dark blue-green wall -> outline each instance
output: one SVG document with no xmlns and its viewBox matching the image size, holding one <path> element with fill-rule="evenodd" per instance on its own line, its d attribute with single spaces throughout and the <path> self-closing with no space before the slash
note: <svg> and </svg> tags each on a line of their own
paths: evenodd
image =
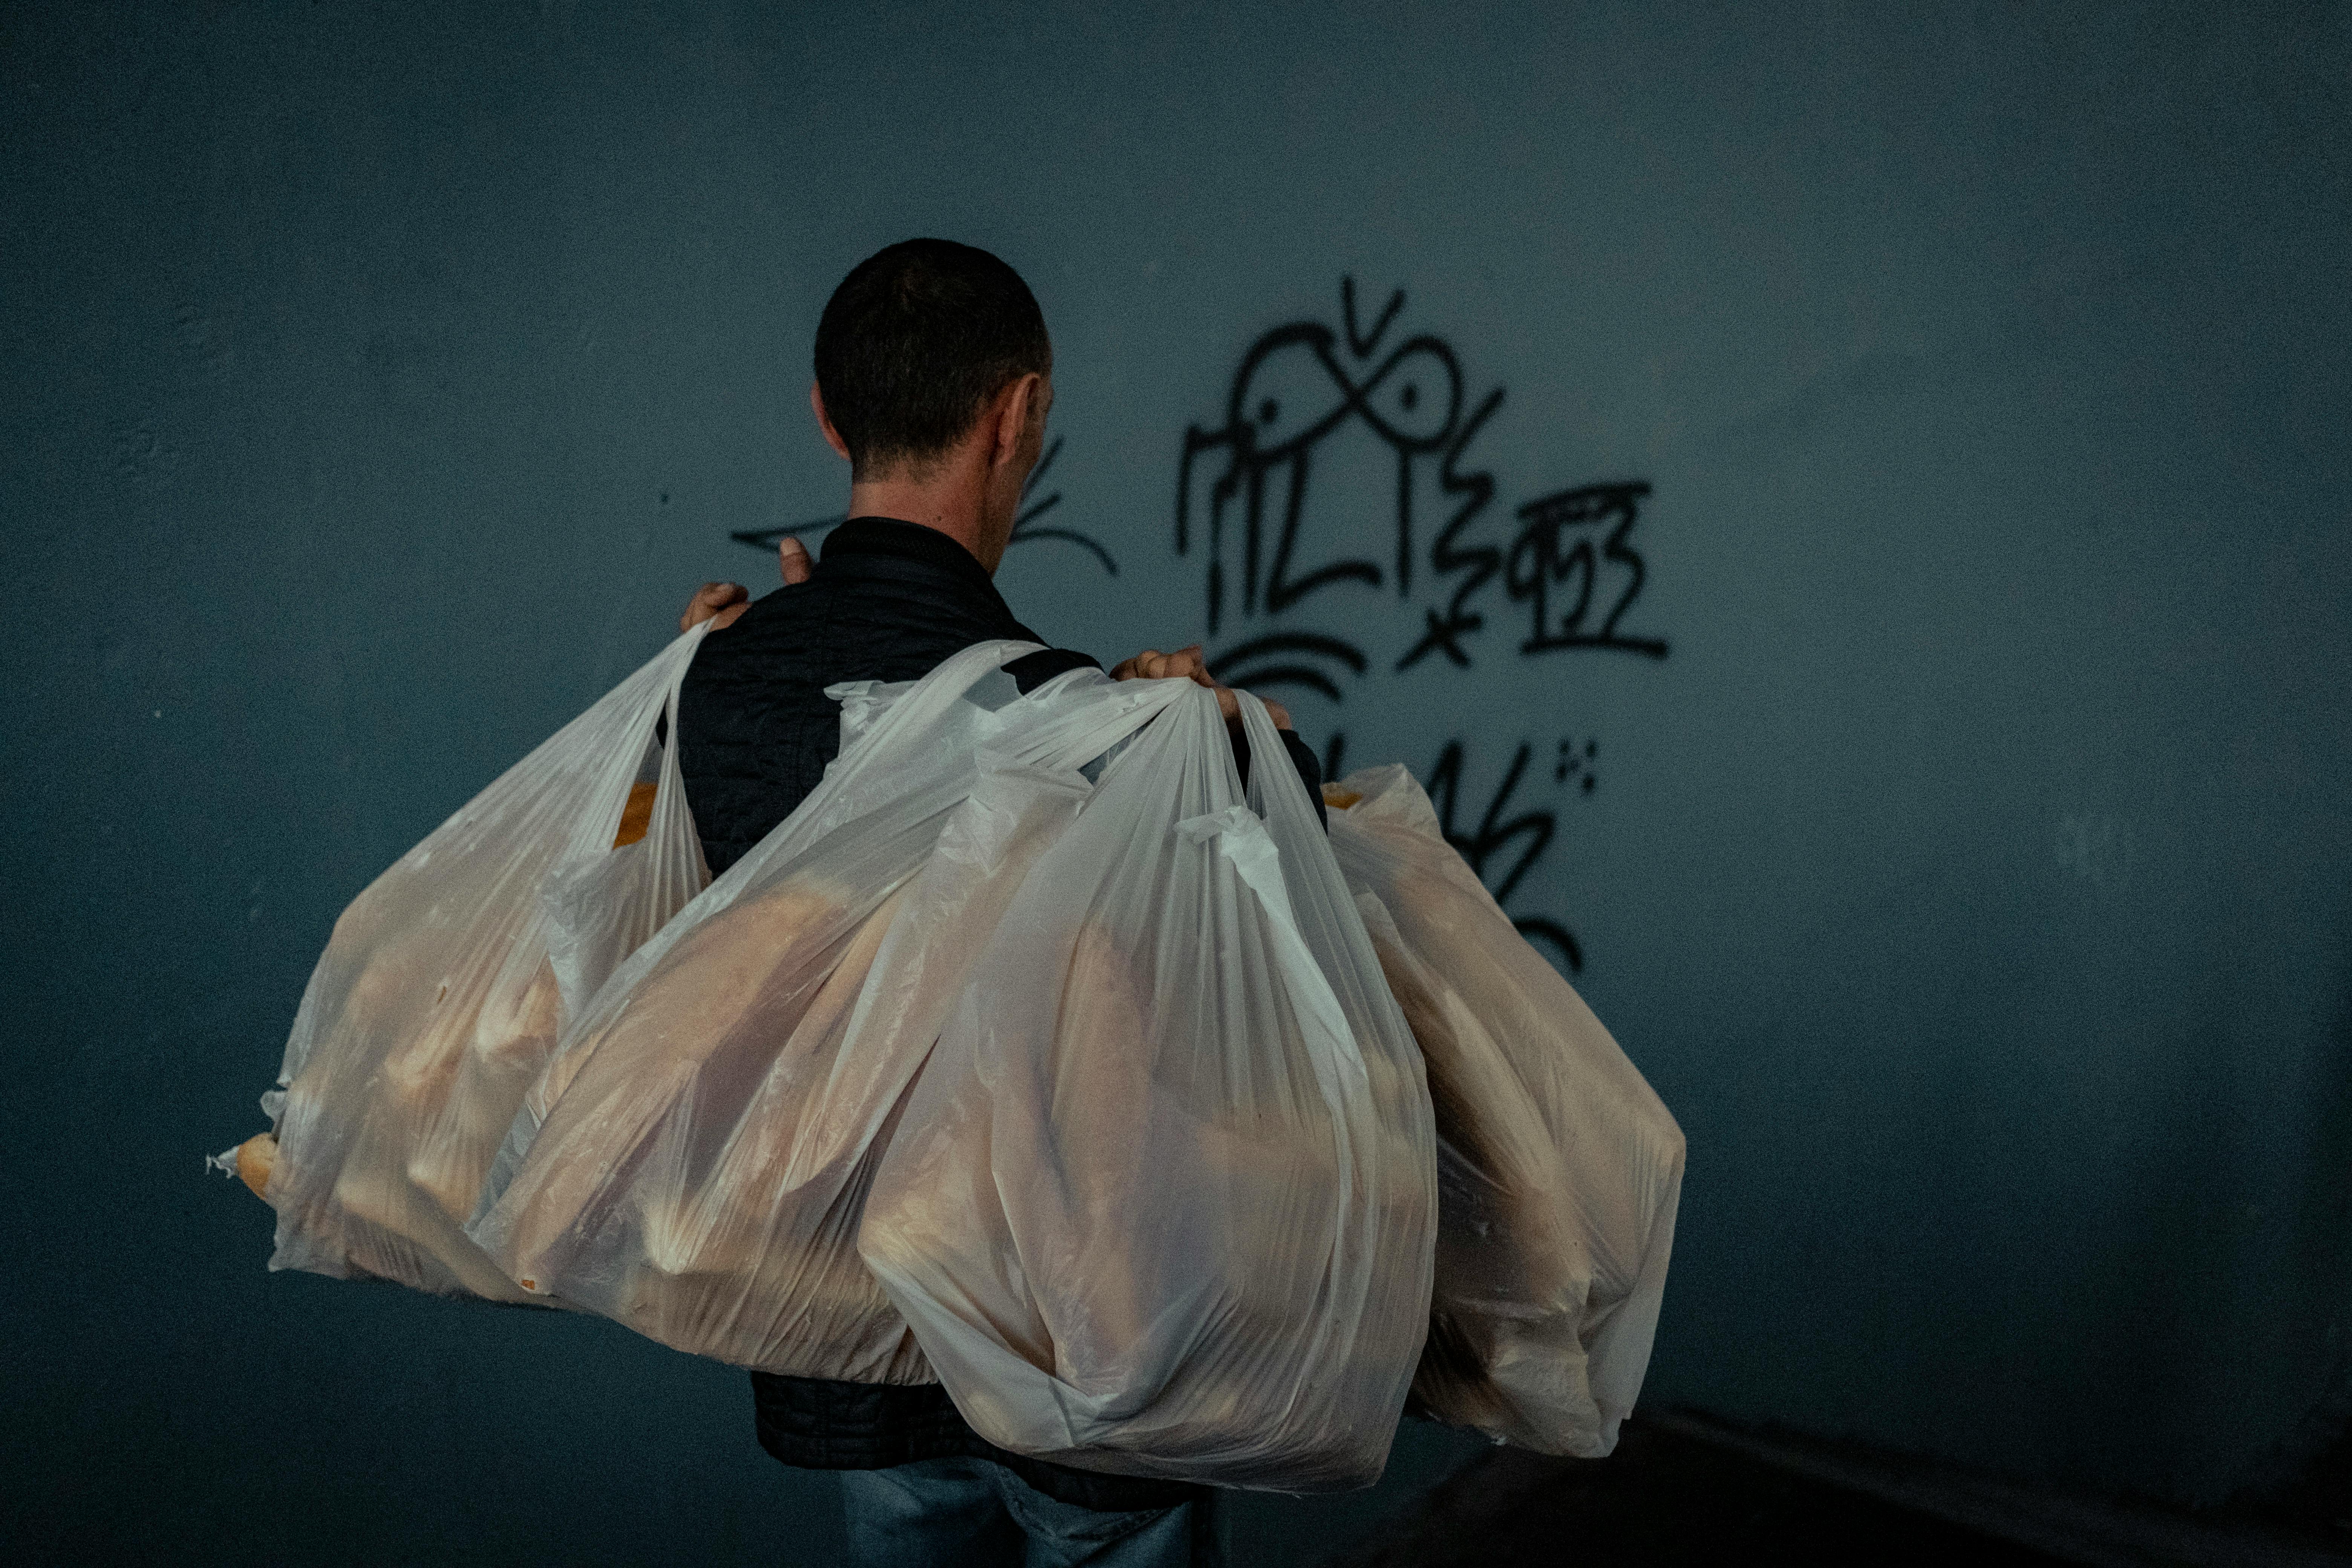
<svg viewBox="0 0 2352 1568">
<path fill-rule="evenodd" d="M 1275 606 L 1228 519 L 1216 646 L 1311 634 L 1311 683 L 1281 689 L 1314 741 L 1453 778 L 1455 825 L 1562 960 L 1685 1125 L 1691 1170 L 1650 1395 L 2063 1484 L 2206 1501 L 2287 1473 L 2352 1385 L 2352 561 L 2350 11 L 2337 4 L 1246 8 L 549 4 L 11 7 L 0 12 L 0 606 L 11 695 L 0 916 L 11 1077 L 5 1454 L 17 1529 L 58 1554 L 267 1552 L 272 1561 L 828 1561 L 839 1529 L 829 1494 L 753 1450 L 739 1378 L 589 1323 L 264 1271 L 268 1215 L 197 1163 L 253 1130 L 302 980 L 341 905 L 446 813 L 656 647 L 694 583 L 772 572 L 728 535 L 824 516 L 845 482 L 805 416 L 806 344 L 832 282 L 883 242 L 933 232 L 993 247 L 1032 279 L 1056 337 L 1060 454 L 1036 492 L 1118 564 L 1064 539 L 1017 545 L 999 582 L 1046 636 L 1111 657 L 1208 635 L 1208 505 L 1225 450 L 1196 453 L 1188 550 L 1175 548 L 1186 430 L 1222 428 L 1242 357 L 1271 328 L 1319 322 L 1350 385 L 1397 399 L 1412 372 L 1428 430 L 1459 382 L 1451 449 L 1400 453 L 1352 414 L 1317 445 L 1288 581 L 1345 558 L 1379 571 Z M 1265 1556 L 1332 1538 L 1373 1503 L 1250 1508 L 1243 1543 Z M 1339 405 L 1332 374 L 1302 358 L 1245 391 L 1243 414 Z M 1524 506 L 1583 486 L 1632 484 L 1568 515 Z M 1395 668 L 1452 608 L 1456 648 Z M 1415 334 L 1443 345 L 1391 375 L 1376 368 Z M 1413 510 L 1398 584 L 1400 466 Z M 1416 1437 L 1415 1475 L 1460 1450 Z"/>
</svg>

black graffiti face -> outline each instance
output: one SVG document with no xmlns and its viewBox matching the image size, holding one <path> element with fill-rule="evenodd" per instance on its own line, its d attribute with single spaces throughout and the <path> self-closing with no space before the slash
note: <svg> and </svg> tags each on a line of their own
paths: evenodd
<svg viewBox="0 0 2352 1568">
<path fill-rule="evenodd" d="M 1228 387 L 1223 422 L 1214 429 L 1188 428 L 1179 476 L 1175 542 L 1180 554 L 1191 554 L 1198 536 L 1205 548 L 1207 621 L 1213 637 L 1232 620 L 1281 616 L 1319 592 L 1347 582 L 1410 592 L 1416 558 L 1414 497 L 1418 467 L 1444 460 L 1465 433 L 1465 385 L 1458 357 L 1444 341 L 1423 333 L 1381 353 L 1380 348 L 1404 300 L 1393 294 L 1369 331 L 1359 328 L 1351 279 L 1341 285 L 1342 330 L 1315 321 L 1292 322 L 1264 333 L 1245 353 Z M 1302 557 L 1300 536 L 1319 448 L 1350 424 L 1369 429 L 1393 462 L 1392 538 L 1360 537 L 1344 542 L 1350 552 L 1312 562 Z M 1337 698 L 1330 674 L 1315 674 L 1314 660 L 1326 658 L 1362 674 L 1365 659 L 1353 640 L 1279 633 L 1257 639 L 1249 652 L 1290 656 L 1286 664 L 1255 671 L 1259 685 L 1272 673 Z M 1203 458 L 1224 460 L 1199 493 Z"/>
<path fill-rule="evenodd" d="M 1434 337 L 1413 337 L 1377 362 L 1370 361 L 1380 330 L 1368 341 L 1355 335 L 1350 294 L 1347 346 L 1361 372 L 1335 353 L 1338 336 L 1318 322 L 1279 328 L 1253 346 L 1234 383 L 1223 432 L 1197 442 L 1196 451 L 1223 444 L 1232 454 L 1225 474 L 1218 479 L 1211 512 L 1210 619 L 1213 631 L 1223 617 L 1225 589 L 1222 529 L 1233 496 L 1244 491 L 1244 543 L 1241 553 L 1240 609 L 1280 613 L 1328 584 L 1351 580 L 1380 587 L 1390 571 L 1401 588 L 1410 588 L 1414 559 L 1412 501 L 1415 460 L 1443 453 L 1459 432 L 1463 417 L 1464 380 L 1453 351 Z M 1388 562 L 1361 556 L 1310 564 L 1294 561 L 1316 447 L 1350 420 L 1367 426 L 1396 457 L 1396 545 Z M 1268 560 L 1268 483 L 1279 491 Z"/>
</svg>

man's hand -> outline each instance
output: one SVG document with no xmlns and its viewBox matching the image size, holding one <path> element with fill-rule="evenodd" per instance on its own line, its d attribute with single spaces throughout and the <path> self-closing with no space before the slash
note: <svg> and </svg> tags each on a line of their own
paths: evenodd
<svg viewBox="0 0 2352 1568">
<path fill-rule="evenodd" d="M 1188 679 L 1217 693 L 1221 711 L 1229 723 L 1239 723 L 1240 711 L 1234 689 L 1220 684 L 1207 672 L 1200 644 L 1194 644 L 1169 654 L 1149 648 L 1117 665 L 1111 672 L 1113 679 Z M 1286 710 L 1277 702 L 1262 699 L 1278 731 L 1293 728 Z"/>
<path fill-rule="evenodd" d="M 1187 678 L 1204 687 L 1215 689 L 1218 683 L 1207 672 L 1200 644 L 1195 644 L 1171 653 L 1162 653 L 1155 649 L 1147 649 L 1116 666 L 1110 673 L 1115 680 Z"/>
<path fill-rule="evenodd" d="M 681 634 L 704 621 L 716 619 L 715 630 L 728 626 L 750 606 L 749 590 L 740 584 L 728 582 L 705 583 L 693 595 L 678 621 Z"/>
<path fill-rule="evenodd" d="M 739 584 L 721 582 L 704 584 L 690 599 L 678 623 L 681 634 L 705 620 L 714 621 L 712 631 L 727 628 L 748 609 L 751 599 L 748 589 Z M 779 570 L 785 584 L 795 585 L 809 581 L 813 568 L 807 548 L 797 539 L 787 535 L 779 543 Z"/>
</svg>

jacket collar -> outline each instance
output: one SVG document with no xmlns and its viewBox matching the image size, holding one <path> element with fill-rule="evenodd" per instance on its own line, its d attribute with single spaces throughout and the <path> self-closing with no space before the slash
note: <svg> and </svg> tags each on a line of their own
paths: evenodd
<svg viewBox="0 0 2352 1568">
<path fill-rule="evenodd" d="M 921 562 L 938 567 L 999 605 L 1004 604 L 987 571 L 960 542 L 935 529 L 898 519 L 863 516 L 848 519 L 831 531 L 822 545 L 821 561 L 830 564 L 838 557 L 880 555 Z"/>
</svg>

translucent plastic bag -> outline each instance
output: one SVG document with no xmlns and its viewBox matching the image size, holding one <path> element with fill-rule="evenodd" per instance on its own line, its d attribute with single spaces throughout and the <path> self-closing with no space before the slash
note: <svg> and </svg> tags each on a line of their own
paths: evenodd
<svg viewBox="0 0 2352 1568">
<path fill-rule="evenodd" d="M 1433 1415 L 1546 1453 L 1594 1458 L 1610 1453 L 1644 1377 L 1664 1290 L 1684 1167 L 1685 1141 L 1672 1116 L 1580 998 L 1520 935 L 1442 831 L 1425 794 L 1401 765 L 1364 770 L 1327 789 L 1332 848 L 1356 893 L 1383 969 L 1422 1047 L 1437 1121 L 1442 1218 L 1429 1339 L 1412 1392 Z"/>
<path fill-rule="evenodd" d="M 856 1253 L 856 1236 L 875 1158 L 949 1008 L 1031 861 L 1075 816 L 1090 788 L 1078 772 L 1181 695 L 1182 682 L 1112 683 L 1097 670 L 1074 671 L 1022 698 L 997 666 L 1034 645 L 995 642 L 964 650 L 916 684 L 843 687 L 845 747 L 816 792 L 614 977 L 527 1098 L 471 1233 L 530 1291 L 604 1314 L 672 1347 L 762 1370 L 863 1382 L 929 1382 L 922 1352 Z"/>
<path fill-rule="evenodd" d="M 551 1057 L 564 1016 L 594 991 L 613 967 L 709 881 L 671 745 L 656 745 L 656 731 L 707 628 L 698 627 L 675 642 L 478 795 L 378 879 L 344 910 L 303 994 L 284 1058 L 277 1154 L 263 1193 L 279 1215 L 271 1268 L 378 1276 L 431 1291 L 527 1300 L 461 1231 L 523 1093 Z"/>
<path fill-rule="evenodd" d="M 1428 1321 L 1435 1210 L 1433 1133 L 1419 1058 L 1307 795 L 1259 702 L 1241 699 L 1255 766 L 1245 801 L 1213 695 L 1191 686 L 1106 769 L 1077 817 L 1040 854 L 1002 917 L 910 1097 L 869 1193 L 859 1247 L 973 1427 L 1008 1449 L 1099 1469 L 1297 1492 L 1369 1485 L 1382 1469 Z"/>
</svg>

